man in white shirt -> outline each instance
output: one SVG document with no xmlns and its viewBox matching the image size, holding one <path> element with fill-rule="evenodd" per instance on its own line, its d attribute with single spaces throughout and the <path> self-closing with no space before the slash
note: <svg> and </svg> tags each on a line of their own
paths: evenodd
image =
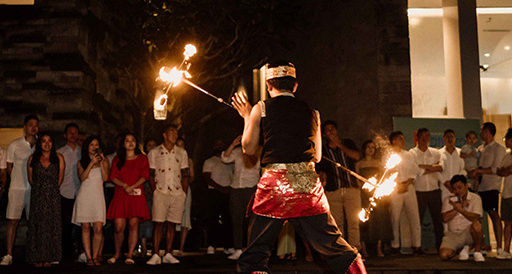
<svg viewBox="0 0 512 274">
<path fill-rule="evenodd" d="M 511 149 L 511 151 L 507 152 L 503 159 L 499 169 L 497 171 L 497 175 L 504 177 L 502 194 L 501 211 L 501 219 L 505 222 L 504 235 L 504 251 L 496 257 L 499 259 L 512 259 L 512 256 L 510 252 L 510 247 L 512 236 L 512 128 L 509 128 L 505 136 L 505 144 L 508 149 Z"/>
<path fill-rule="evenodd" d="M 497 244 L 497 256 L 502 256 L 504 252 L 502 248 L 502 226 L 501 219 L 498 212 L 499 204 L 499 192 L 501 188 L 501 178 L 495 173 L 502 162 L 502 160 L 506 153 L 505 148 L 494 140 L 494 137 L 496 133 L 496 128 L 494 124 L 486 121 L 481 127 L 480 136 L 483 143 L 478 149 L 481 153 L 479 160 L 479 168 L 475 169 L 470 172 L 470 177 L 481 176 L 480 183 L 474 182 L 475 191 L 477 191 L 482 200 L 483 208 L 489 215 L 492 221 Z"/>
<path fill-rule="evenodd" d="M 448 229 L 443 238 L 439 254 L 442 260 L 449 260 L 457 254 L 457 250 L 462 248 L 459 254 L 459 260 L 467 260 L 469 257 L 468 249 L 470 244 L 474 245 L 475 251 L 473 255 L 476 262 L 484 262 L 485 259 L 480 251 L 483 238 L 481 219 L 483 211 L 481 199 L 478 195 L 468 191 L 469 187 L 466 180 L 465 176 L 461 175 L 455 175 L 450 182 L 454 195 L 444 198 L 442 211 L 443 221 L 447 223 Z"/>
<path fill-rule="evenodd" d="M 66 141 L 66 145 L 58 149 L 57 152 L 63 155 L 66 165 L 63 180 L 60 189 L 61 207 L 63 256 L 65 258 L 73 258 L 74 244 L 75 242 L 80 243 L 79 239 L 73 239 L 73 230 L 79 229 L 71 222 L 75 198 L 81 183 L 77 171 L 77 164 L 81 157 L 81 147 L 77 144 L 79 133 L 79 128 L 77 124 L 73 123 L 68 123 L 65 127 L 63 135 Z"/>
<path fill-rule="evenodd" d="M 438 151 L 441 153 L 440 164 L 444 170 L 439 173 L 439 181 L 441 182 L 440 186 L 442 195 L 442 200 L 449 196 L 453 192 L 450 183 L 451 178 L 455 175 L 465 175 L 467 174 L 464 167 L 464 160 L 460 156 L 460 149 L 455 146 L 455 134 L 452 129 L 445 130 L 443 139 L 445 146 Z"/>
<path fill-rule="evenodd" d="M 203 178 L 208 185 L 207 200 L 208 205 L 207 220 L 207 239 L 208 245 L 207 254 L 215 254 L 215 246 L 224 246 L 226 253 L 231 254 L 235 252 L 234 248 L 229 249 L 233 243 L 231 228 L 231 223 L 229 211 L 229 194 L 233 173 L 233 164 L 226 164 L 221 161 L 221 153 L 226 147 L 222 138 L 214 141 L 213 147 L 214 155 L 205 161 L 203 167 Z"/>
<path fill-rule="evenodd" d="M 427 207 L 428 207 L 432 219 L 436 241 L 436 248 L 440 247 L 441 242 L 443 235 L 443 228 L 441 212 L 442 205 L 441 196 L 441 192 L 439 188 L 438 174 L 444 170 L 440 164 L 440 154 L 437 149 L 429 147 L 430 139 L 430 134 L 427 128 L 421 128 L 417 130 L 417 139 L 418 143 L 416 147 L 411 149 L 410 152 L 418 168 L 418 173 L 414 185 L 417 197 L 420 218 L 420 222 L 422 221 Z"/>
<path fill-rule="evenodd" d="M 229 196 L 230 202 L 230 209 L 233 231 L 233 237 L 235 252 L 227 258 L 236 261 L 242 253 L 244 235 L 244 231 L 247 231 L 247 222 L 245 217 L 248 205 L 252 196 L 256 190 L 256 185 L 258 184 L 260 177 L 260 166 L 259 153 L 252 155 L 244 154 L 240 145 L 241 141 L 242 135 L 239 135 L 224 152 L 222 152 L 221 158 L 224 163 L 234 163 L 234 175 L 231 184 L 231 188 Z"/>
<path fill-rule="evenodd" d="M 417 167 L 412 156 L 408 151 L 404 150 L 405 144 L 404 134 L 398 130 L 390 134 L 389 139 L 392 146 L 393 152 L 400 156 L 401 161 L 397 167 L 398 173 L 396 190 L 391 195 L 391 220 L 393 231 L 393 239 L 391 243 L 392 253 L 399 254 L 400 242 L 400 219 L 402 210 L 404 210 L 408 219 L 410 228 L 413 253 L 417 255 L 423 254 L 421 247 L 421 229 L 416 192 L 413 183 L 417 173 Z"/>
<path fill-rule="evenodd" d="M 8 201 L 6 217 L 9 220 L 7 230 L 7 253 L 0 262 L 0 265 L 11 265 L 13 260 L 12 255 L 18 225 L 24 209 L 27 218 L 29 218 L 30 200 L 30 194 L 31 188 L 28 181 L 27 170 L 27 161 L 29 157 L 34 151 L 37 140 L 38 126 L 39 120 L 37 116 L 33 115 L 27 115 L 24 120 L 24 126 L 25 136 L 14 140 L 9 145 L 7 151 L 7 171 L 11 177 L 11 181 L 8 194 Z"/>
<path fill-rule="evenodd" d="M 165 128 L 163 133 L 164 141 L 161 145 L 151 150 L 148 155 L 150 171 L 150 185 L 153 190 L 152 218 L 155 223 L 153 237 L 153 255 L 147 262 L 148 265 L 155 265 L 165 263 L 176 264 L 180 262 L 171 253 L 172 244 L 174 239 L 175 231 L 175 226 L 181 222 L 185 204 L 186 194 L 188 190 L 189 170 L 187 152 L 182 148 L 175 145 L 178 138 L 178 132 L 176 127 L 170 125 Z M 159 253 L 160 242 L 162 237 L 163 226 L 167 221 L 166 247 L 163 259 L 160 258 Z"/>
</svg>

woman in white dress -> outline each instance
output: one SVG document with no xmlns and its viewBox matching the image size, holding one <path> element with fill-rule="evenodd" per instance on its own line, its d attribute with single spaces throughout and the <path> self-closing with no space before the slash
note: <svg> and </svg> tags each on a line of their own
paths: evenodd
<svg viewBox="0 0 512 274">
<path fill-rule="evenodd" d="M 87 265 L 91 266 L 100 265 L 98 259 L 100 247 L 103 236 L 102 230 L 106 219 L 106 212 L 105 199 L 103 191 L 103 182 L 108 179 L 109 171 L 109 161 L 102 153 L 100 140 L 98 136 L 92 136 L 88 137 L 84 142 L 81 150 L 82 156 L 77 165 L 78 173 L 80 179 L 82 183 L 77 195 L 74 206 L 73 213 L 72 222 L 77 225 L 81 225 L 82 229 L 82 238 L 83 246 L 87 259 Z M 91 244 L 90 237 L 91 223 L 93 228 L 92 253 L 91 252 Z"/>
</svg>

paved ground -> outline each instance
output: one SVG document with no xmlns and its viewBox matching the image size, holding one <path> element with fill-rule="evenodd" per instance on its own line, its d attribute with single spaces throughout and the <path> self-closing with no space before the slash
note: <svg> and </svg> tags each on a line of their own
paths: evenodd
<svg viewBox="0 0 512 274">
<path fill-rule="evenodd" d="M 203 255 L 203 253 L 186 253 L 184 257 L 180 257 L 181 263 L 176 265 L 169 265 L 149 266 L 145 265 L 146 258 L 135 258 L 136 264 L 132 266 L 125 265 L 121 262 L 114 265 L 104 265 L 96 267 L 88 267 L 84 264 L 72 262 L 65 262 L 60 265 L 45 269 L 37 269 L 22 262 L 16 262 L 13 266 L 0 268 L 0 273 L 119 273 L 236 273 L 236 262 L 227 259 L 221 250 L 214 255 Z M 459 273 L 512 273 L 512 260 L 503 261 L 488 257 L 485 263 L 476 263 L 471 260 L 464 262 L 455 260 L 444 262 L 434 255 L 428 255 L 419 257 L 408 256 L 377 258 L 367 258 L 366 265 L 369 273 L 448 273 L 452 274 Z M 299 254 L 299 259 L 295 261 L 281 261 L 274 257 L 270 260 L 272 273 L 284 274 L 293 273 L 333 273 L 324 261 L 316 257 L 314 262 L 305 262 Z"/>
</svg>

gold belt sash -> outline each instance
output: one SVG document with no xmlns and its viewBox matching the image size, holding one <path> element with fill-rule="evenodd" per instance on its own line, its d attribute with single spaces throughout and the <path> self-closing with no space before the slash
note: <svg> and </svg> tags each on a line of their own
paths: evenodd
<svg viewBox="0 0 512 274">
<path fill-rule="evenodd" d="M 312 162 L 302 162 L 298 163 L 275 163 L 269 164 L 263 168 L 263 172 L 269 171 L 288 170 L 284 176 L 293 190 L 298 193 L 311 193 L 315 188 L 317 183 L 318 175 L 315 170 L 315 164 Z"/>
</svg>

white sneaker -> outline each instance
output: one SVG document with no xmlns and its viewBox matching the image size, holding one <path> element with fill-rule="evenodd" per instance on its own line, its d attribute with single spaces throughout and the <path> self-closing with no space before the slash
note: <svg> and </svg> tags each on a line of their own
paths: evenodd
<svg viewBox="0 0 512 274">
<path fill-rule="evenodd" d="M 228 259 L 233 260 L 238 260 L 241 254 L 242 254 L 242 250 L 241 249 L 237 249 L 233 254 L 228 257 Z"/>
<path fill-rule="evenodd" d="M 87 263 L 87 258 L 85 252 L 82 252 L 78 257 L 77 261 L 80 263 Z"/>
<path fill-rule="evenodd" d="M 12 265 L 13 258 L 12 257 L 12 256 L 7 254 L 7 255 L 4 256 L 0 262 L 1 267 L 2 266 L 5 266 Z"/>
<path fill-rule="evenodd" d="M 481 252 L 474 252 L 473 257 L 474 257 L 474 261 L 477 262 L 485 262 L 485 259 Z"/>
<path fill-rule="evenodd" d="M 173 254 L 168 253 L 163 257 L 162 262 L 162 263 L 169 264 L 177 264 L 181 262 L 172 255 Z"/>
<path fill-rule="evenodd" d="M 224 249 L 223 253 L 224 252 L 226 254 L 231 254 L 235 253 L 235 249 L 233 248 L 227 248 L 229 249 Z"/>
<path fill-rule="evenodd" d="M 145 263 L 148 265 L 159 265 L 163 262 L 162 261 L 159 255 L 157 254 L 153 254 L 151 258 Z"/>
<path fill-rule="evenodd" d="M 466 244 L 460 252 L 459 255 L 459 260 L 464 261 L 469 259 L 469 246 L 467 245 Z M 480 254 L 481 256 L 481 253 Z M 475 259 L 476 261 L 476 258 Z"/>
<path fill-rule="evenodd" d="M 207 254 L 214 254 L 215 252 L 215 248 L 213 246 L 209 246 L 207 249 Z"/>
<path fill-rule="evenodd" d="M 512 254 L 501 249 L 498 249 L 496 258 L 499 259 L 512 259 Z"/>
</svg>

